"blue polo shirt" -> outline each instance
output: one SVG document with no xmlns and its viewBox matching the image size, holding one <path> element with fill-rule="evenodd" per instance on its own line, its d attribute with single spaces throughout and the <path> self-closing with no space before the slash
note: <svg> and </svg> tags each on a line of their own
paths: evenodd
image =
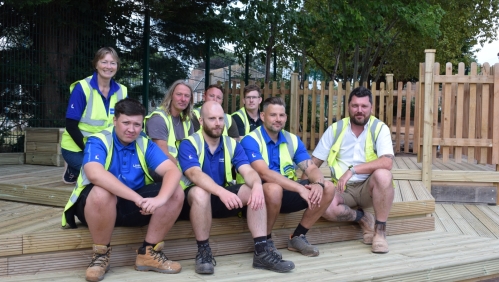
<svg viewBox="0 0 499 282">
<path fill-rule="evenodd" d="M 83 113 L 86 108 L 87 103 L 85 94 L 80 83 L 77 83 L 73 89 L 69 101 L 66 113 L 66 118 L 80 121 Z M 97 78 L 97 74 L 98 73 L 94 72 L 90 82 L 91 87 L 98 91 L 99 95 L 100 94 L 107 113 L 109 113 L 110 101 L 111 96 L 116 94 L 115 93 L 119 90 L 120 86 L 111 78 L 109 94 L 107 98 L 105 98 L 99 89 Z M 111 109 L 111 112 L 114 113 L 114 109 Z"/>
<path fill-rule="evenodd" d="M 269 162 L 269 169 L 280 173 L 280 166 L 279 145 L 283 143 L 288 143 L 282 132 L 279 132 L 277 142 L 274 142 L 269 136 L 263 126 L 261 126 L 254 130 L 260 130 L 267 147 L 268 158 Z M 257 142 L 252 136 L 247 135 L 241 140 L 241 144 L 244 149 L 247 156 L 250 162 L 251 163 L 257 160 L 264 160 L 263 158 Z M 293 158 L 293 163 L 297 164 L 303 161 L 311 159 L 302 141 L 298 137 L 298 146 Z"/>
<path fill-rule="evenodd" d="M 140 164 L 137 154 L 135 141 L 125 146 L 119 141 L 113 128 L 113 153 L 110 166 L 108 170 L 124 184 L 130 188 L 136 190 L 145 186 L 145 174 Z M 91 136 L 89 137 L 85 147 L 82 168 L 86 163 L 93 162 L 97 162 L 105 166 L 107 154 L 107 150 L 105 145 L 99 138 Z M 145 160 L 148 168 L 154 170 L 163 162 L 168 159 L 161 149 L 154 143 L 149 139 L 145 156 Z"/>
<path fill-rule="evenodd" d="M 205 154 L 203 164 L 202 171 L 209 176 L 219 185 L 223 187 L 226 183 L 225 176 L 225 165 L 223 141 L 221 136 L 220 143 L 213 154 L 210 151 L 207 143 L 205 141 Z M 179 150 L 178 159 L 182 172 L 184 172 L 190 168 L 195 166 L 200 167 L 199 157 L 198 156 L 195 148 L 189 140 L 184 140 L 180 143 Z M 238 170 L 241 165 L 249 164 L 248 160 L 244 151 L 240 144 L 236 142 L 236 145 L 234 155 L 231 161 L 232 165 Z"/>
</svg>

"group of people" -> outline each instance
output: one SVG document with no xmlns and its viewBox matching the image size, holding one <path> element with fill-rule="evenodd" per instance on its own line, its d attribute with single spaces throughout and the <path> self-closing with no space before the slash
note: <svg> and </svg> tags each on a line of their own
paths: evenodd
<svg viewBox="0 0 499 282">
<path fill-rule="evenodd" d="M 363 242 L 370 245 L 373 253 L 387 253 L 386 223 L 394 197 L 391 169 L 394 156 L 390 131 L 385 124 L 371 115 L 372 95 L 368 89 L 359 86 L 350 93 L 348 101 L 349 116 L 333 124 L 326 130 L 311 158 L 300 138 L 284 129 L 287 119 L 285 102 L 280 97 L 271 97 L 262 102 L 261 89 L 254 84 L 244 87 L 244 106 L 230 116 L 222 109 L 223 89 L 216 85 L 209 86 L 203 95 L 204 103 L 201 108 L 193 108 L 193 95 L 191 86 L 180 80 L 172 84 L 159 107 L 148 116 L 141 102 L 127 97 L 126 87 L 112 80 L 119 67 L 119 59 L 113 48 L 100 48 L 93 61 L 94 75 L 70 85 L 71 95 L 66 116 L 66 128 L 62 141 L 62 153 L 67 165 L 63 179 L 67 183 L 77 182 L 61 219 L 63 227 L 76 228 L 76 218 L 89 228 L 93 242 L 93 256 L 85 274 L 88 281 L 101 281 L 108 270 L 111 251 L 111 236 L 115 226 L 148 226 L 144 241 L 137 251 L 135 268 L 140 271 L 155 271 L 163 273 L 177 273 L 181 271 L 181 265 L 168 259 L 163 252 L 165 237 L 177 219 L 190 220 L 198 247 L 195 263 L 195 273 L 212 274 L 216 265 L 209 243 L 212 218 L 245 216 L 254 242 L 253 267 L 279 272 L 288 272 L 295 268 L 294 262 L 284 259 L 272 240 L 272 229 L 279 214 L 305 210 L 302 219 L 288 239 L 288 250 L 299 252 L 306 256 L 319 256 L 319 249 L 308 242 L 306 234 L 321 216 L 332 221 L 357 221 L 363 232 Z M 332 182 L 325 179 L 319 168 L 325 160 L 330 168 Z M 374 215 L 362 209 L 373 206 Z M 296 169 L 303 170 L 300 180 Z"/>
</svg>

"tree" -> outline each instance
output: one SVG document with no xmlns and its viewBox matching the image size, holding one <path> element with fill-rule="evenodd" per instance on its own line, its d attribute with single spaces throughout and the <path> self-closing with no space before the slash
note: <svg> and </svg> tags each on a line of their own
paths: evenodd
<svg viewBox="0 0 499 282">
<path fill-rule="evenodd" d="M 228 20 L 235 28 L 231 34 L 230 39 L 235 46 L 235 53 L 239 58 L 242 63 L 244 57 L 248 54 L 255 56 L 265 65 L 265 83 L 270 80 L 270 72 L 271 59 L 276 55 L 281 65 L 289 65 L 289 60 L 292 55 L 289 51 L 288 46 L 293 44 L 292 39 L 295 35 L 296 27 L 296 16 L 302 1 L 281 1 L 277 0 L 269 1 L 261 1 L 245 0 L 239 2 L 243 5 L 239 7 L 231 7 L 226 10 L 224 14 Z"/>
<path fill-rule="evenodd" d="M 10 67 L 0 69 L 2 80 L 0 87 L 0 93 L 17 93 L 19 100 L 22 95 L 32 97 L 36 106 L 34 110 L 30 110 L 37 126 L 63 126 L 65 109 L 69 95 L 68 88 L 70 83 L 87 76 L 92 72 L 89 62 L 98 48 L 104 46 L 111 46 L 117 48 L 123 63 L 117 77 L 135 90 L 142 66 L 143 52 L 142 40 L 144 14 L 149 10 L 151 15 L 151 48 L 162 54 L 157 56 L 153 53 L 151 66 L 158 75 L 153 75 L 158 85 L 166 85 L 169 81 L 186 77 L 187 64 L 204 56 L 204 46 L 207 35 L 213 37 L 215 49 L 223 43 L 225 22 L 216 11 L 231 1 L 223 0 L 201 1 L 159 1 L 147 0 L 143 1 L 111 0 L 44 0 L 16 1 L 8 0 L 0 3 L 0 42 L 6 42 L 0 52 L 2 63 Z M 14 76 L 12 69 L 30 69 L 19 76 Z M 167 74 L 156 67 L 171 66 Z"/>
<path fill-rule="evenodd" d="M 439 6 L 422 1 L 354 1 L 335 2 L 320 0 L 316 1 L 307 1 L 302 12 L 300 36 L 312 36 L 313 42 L 306 40 L 305 50 L 307 55 L 312 61 L 312 66 L 323 70 L 332 79 L 340 77 L 346 80 L 357 80 L 361 83 L 370 79 L 376 80 L 380 77 L 382 68 L 390 58 L 390 52 L 404 33 L 435 38 L 439 33 L 439 24 L 443 12 Z"/>
</svg>

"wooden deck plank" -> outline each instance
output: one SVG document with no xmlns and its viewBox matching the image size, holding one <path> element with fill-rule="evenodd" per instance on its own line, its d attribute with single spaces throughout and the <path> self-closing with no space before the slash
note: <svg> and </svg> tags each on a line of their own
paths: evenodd
<svg viewBox="0 0 499 282">
<path fill-rule="evenodd" d="M 484 213 L 493 221 L 497 224 L 499 224 L 499 206 L 480 205 L 476 206 Z"/>
<path fill-rule="evenodd" d="M 436 213 L 433 213 L 432 215 L 435 219 L 435 231 L 444 232 L 446 232 L 447 231 L 444 225 L 439 216 L 438 217 Z"/>
<path fill-rule="evenodd" d="M 402 196 L 400 190 L 400 189 L 395 188 L 394 191 L 395 189 L 394 198 L 394 202 L 402 202 Z M 398 180 L 394 180 L 396 187 L 400 187 L 399 181 Z"/>
<path fill-rule="evenodd" d="M 486 182 L 488 183 L 499 182 L 499 173 L 492 173 L 488 171 L 475 171 L 471 173 L 467 173 L 462 171 L 446 171 L 441 170 L 437 171 L 432 171 L 432 181 L 449 182 L 477 182 L 481 183 Z"/>
<path fill-rule="evenodd" d="M 393 164 L 395 165 L 395 167 L 391 168 L 394 169 L 396 167 L 396 169 L 409 169 L 409 168 L 401 158 L 397 158 L 393 159 L 395 160 Z"/>
<path fill-rule="evenodd" d="M 422 163 L 418 163 L 417 161 L 417 157 L 400 157 L 406 164 L 407 165 L 409 169 L 420 170 L 422 169 Z"/>
<path fill-rule="evenodd" d="M 465 205 L 465 206 L 477 219 L 480 222 L 492 233 L 493 238 L 499 238 L 499 216 L 492 214 L 488 211 L 491 211 L 484 205 Z"/>
<path fill-rule="evenodd" d="M 0 256 L 3 257 L 17 255 L 21 255 L 22 253 L 22 235 L 10 234 L 8 235 L 0 235 L 0 251 L 1 249 Z"/>
<path fill-rule="evenodd" d="M 407 202 L 412 201 L 416 201 L 417 199 L 412 189 L 412 187 L 409 182 L 410 181 L 404 180 L 399 180 L 399 183 L 400 187 L 399 187 L 402 197 L 403 201 Z"/>
<path fill-rule="evenodd" d="M 444 209 L 446 210 L 450 217 L 456 224 L 463 234 L 468 235 L 479 236 L 479 233 L 478 233 L 474 230 L 472 225 L 466 221 L 466 220 L 459 212 L 455 207 L 454 205 L 443 205 Z"/>
<path fill-rule="evenodd" d="M 438 218 L 442 223 L 446 231 L 449 232 L 463 234 L 463 233 L 452 219 L 445 208 L 448 204 L 440 204 L 435 206 L 435 213 Z"/>
<path fill-rule="evenodd" d="M 492 232 L 479 220 L 476 217 L 473 213 L 471 213 L 467 206 L 468 205 L 454 205 L 454 208 L 459 211 L 459 213 L 473 229 L 474 231 L 478 233 L 480 237 L 496 238 Z"/>
<path fill-rule="evenodd" d="M 430 200 L 434 199 L 434 198 L 429 191 L 424 185 L 423 182 L 419 181 L 411 181 L 410 183 L 412 187 L 412 191 L 413 191 L 415 195 L 418 200 Z"/>
</svg>

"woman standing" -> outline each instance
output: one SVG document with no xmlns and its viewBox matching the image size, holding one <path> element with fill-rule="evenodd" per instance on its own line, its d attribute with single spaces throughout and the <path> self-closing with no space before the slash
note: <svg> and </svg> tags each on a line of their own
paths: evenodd
<svg viewBox="0 0 499 282">
<path fill-rule="evenodd" d="M 118 101 L 127 97 L 127 88 L 112 80 L 119 68 L 120 62 L 119 58 L 115 50 L 110 47 L 103 47 L 97 51 L 93 60 L 92 65 L 95 70 L 93 75 L 73 83 L 70 87 L 71 94 L 66 114 L 66 129 L 62 136 L 61 147 L 61 152 L 63 157 L 66 162 L 66 166 L 63 178 L 64 183 L 69 184 L 75 183 L 80 171 L 83 158 L 83 152 L 87 138 L 91 134 L 99 132 L 113 124 L 114 110 L 114 106 Z"/>
</svg>

